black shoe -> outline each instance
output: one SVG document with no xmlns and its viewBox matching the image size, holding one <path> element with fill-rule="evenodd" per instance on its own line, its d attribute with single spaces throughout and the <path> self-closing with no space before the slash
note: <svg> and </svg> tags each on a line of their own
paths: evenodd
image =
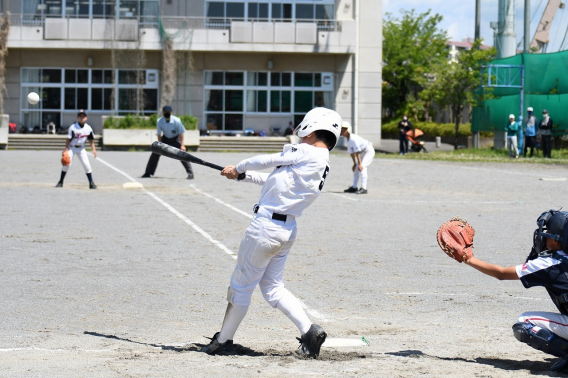
<svg viewBox="0 0 568 378">
<path fill-rule="evenodd" d="M 89 189 L 97 189 L 97 187 L 94 182 L 90 182 L 89 187 Z"/>
<path fill-rule="evenodd" d="M 353 187 L 349 187 L 348 189 L 344 190 L 344 193 L 355 193 L 359 190 L 357 188 Z"/>
<path fill-rule="evenodd" d="M 212 338 L 208 338 L 212 341 L 208 345 L 202 348 L 201 351 L 210 355 L 235 355 L 235 350 L 233 340 L 228 340 L 224 343 L 219 343 L 217 339 L 220 332 L 216 332 Z"/>
<path fill-rule="evenodd" d="M 298 353 L 304 356 L 315 358 L 319 356 L 321 346 L 325 341 L 327 334 L 320 325 L 312 324 L 308 332 L 301 336 L 301 338 L 296 338 L 300 341 L 299 351 Z"/>
<path fill-rule="evenodd" d="M 362 188 L 358 190 L 357 189 L 356 194 L 367 194 L 367 189 L 364 189 Z"/>
<path fill-rule="evenodd" d="M 149 178 L 152 176 L 150 174 L 146 173 L 142 175 L 141 178 Z"/>
<path fill-rule="evenodd" d="M 58 188 L 59 188 L 63 187 L 63 183 L 62 182 L 58 182 L 55 187 Z"/>
<path fill-rule="evenodd" d="M 189 173 L 187 177 L 188 180 L 193 180 L 194 178 L 194 177 L 193 173 Z"/>
<path fill-rule="evenodd" d="M 563 373 L 568 373 L 568 357 L 564 357 L 566 358 L 561 358 L 558 360 L 551 366 L 550 371 L 554 372 Z"/>
</svg>

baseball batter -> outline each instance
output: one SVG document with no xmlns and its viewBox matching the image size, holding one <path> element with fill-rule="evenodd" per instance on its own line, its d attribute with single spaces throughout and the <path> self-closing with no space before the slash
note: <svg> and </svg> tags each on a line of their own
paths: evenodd
<svg viewBox="0 0 568 378">
<path fill-rule="evenodd" d="M 341 130 L 341 136 L 347 139 L 347 146 L 348 152 L 351 156 L 354 163 L 352 169 L 354 177 L 353 178 L 353 185 L 343 191 L 346 193 L 367 194 L 368 171 L 368 167 L 372 162 L 375 155 L 375 151 L 372 143 L 357 135 L 352 133 L 351 125 L 345 121 Z M 359 179 L 362 187 L 358 188 Z"/>
<path fill-rule="evenodd" d="M 284 287 L 283 276 L 286 259 L 296 238 L 296 218 L 301 216 L 303 212 L 320 194 L 329 171 L 329 151 L 334 148 L 338 140 L 342 119 L 335 111 L 324 108 L 315 108 L 308 113 L 294 131 L 301 139 L 301 144 L 285 146 L 282 153 L 256 156 L 242 161 L 235 166 L 226 166 L 220 174 L 230 179 L 236 179 L 240 173 L 246 172 L 245 181 L 263 185 L 259 202 L 254 208 L 255 216 L 246 231 L 239 247 L 237 263 L 231 278 L 227 296 L 228 304 L 221 330 L 212 337 L 210 344 L 201 350 L 209 354 L 234 354 L 233 339 L 236 331 L 247 312 L 254 289 L 258 285 L 266 301 L 274 308 L 278 308 L 295 324 L 300 333 L 300 354 L 316 358 L 327 335 L 323 329 L 310 321 L 296 297 Z M 274 168 L 271 174 L 254 171 L 268 168 Z"/>
<path fill-rule="evenodd" d="M 63 187 L 64 179 L 72 163 L 74 156 L 77 156 L 81 163 L 84 169 L 88 179 L 90 189 L 97 189 L 92 177 L 92 169 L 85 148 L 85 142 L 89 141 L 91 147 L 95 158 L 97 157 L 97 153 L 94 142 L 94 136 L 93 129 L 86 122 L 88 118 L 86 113 L 82 110 L 80 110 L 77 116 L 77 122 L 70 126 L 69 129 L 64 152 L 68 154 L 71 162 L 67 165 L 63 165 L 62 168 L 60 179 L 56 186 L 58 188 Z"/>
<path fill-rule="evenodd" d="M 513 325 L 513 332 L 516 339 L 546 353 L 559 357 L 558 361 L 551 366 L 551 371 L 568 373 L 568 224 L 568 212 L 549 210 L 541 214 L 537 221 L 538 228 L 534 232 L 532 249 L 525 263 L 516 266 L 504 267 L 488 263 L 474 257 L 470 247 L 457 254 L 469 265 L 483 273 L 501 280 L 520 280 L 525 288 L 538 287 L 544 287 L 560 313 L 536 311 L 523 313 L 518 318 L 517 323 Z M 459 234 L 464 235 L 462 231 L 453 232 L 452 240 L 460 240 Z M 474 232 L 468 231 L 471 237 L 465 237 L 472 240 Z"/>
</svg>

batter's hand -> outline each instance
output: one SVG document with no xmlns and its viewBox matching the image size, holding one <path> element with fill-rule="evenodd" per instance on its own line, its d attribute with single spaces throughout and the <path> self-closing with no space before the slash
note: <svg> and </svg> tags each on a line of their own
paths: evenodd
<svg viewBox="0 0 568 378">
<path fill-rule="evenodd" d="M 226 166 L 221 172 L 221 175 L 227 177 L 225 178 L 229 179 L 233 180 L 238 178 L 239 174 L 235 166 L 229 165 L 230 166 Z"/>
</svg>

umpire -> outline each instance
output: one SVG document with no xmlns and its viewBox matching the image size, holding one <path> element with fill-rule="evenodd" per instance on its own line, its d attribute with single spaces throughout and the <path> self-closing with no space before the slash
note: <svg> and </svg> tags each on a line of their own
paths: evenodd
<svg viewBox="0 0 568 378">
<path fill-rule="evenodd" d="M 158 141 L 162 142 L 166 144 L 180 149 L 184 151 L 186 150 L 184 143 L 184 134 L 186 130 L 181 121 L 178 117 L 172 115 L 172 106 L 164 106 L 162 110 L 163 117 L 159 118 L 157 122 L 157 131 Z M 156 169 L 159 161 L 160 155 L 155 153 L 152 153 L 148 162 L 145 173 L 140 177 L 144 178 L 148 178 L 154 175 Z M 187 179 L 193 179 L 194 176 L 190 162 L 182 161 L 181 162 L 187 173 Z"/>
</svg>

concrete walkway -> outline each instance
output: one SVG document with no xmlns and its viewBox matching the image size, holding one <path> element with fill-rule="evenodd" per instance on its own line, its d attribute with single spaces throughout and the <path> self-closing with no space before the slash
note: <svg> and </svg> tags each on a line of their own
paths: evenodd
<svg viewBox="0 0 568 378">
<path fill-rule="evenodd" d="M 388 153 L 386 154 L 394 153 L 399 154 L 399 140 L 387 139 L 382 139 L 380 145 L 375 147 L 376 152 L 383 153 Z M 440 147 L 436 148 L 435 142 L 426 142 L 425 147 L 428 152 L 441 151 L 450 151 L 454 150 L 454 145 L 442 143 Z"/>
</svg>

